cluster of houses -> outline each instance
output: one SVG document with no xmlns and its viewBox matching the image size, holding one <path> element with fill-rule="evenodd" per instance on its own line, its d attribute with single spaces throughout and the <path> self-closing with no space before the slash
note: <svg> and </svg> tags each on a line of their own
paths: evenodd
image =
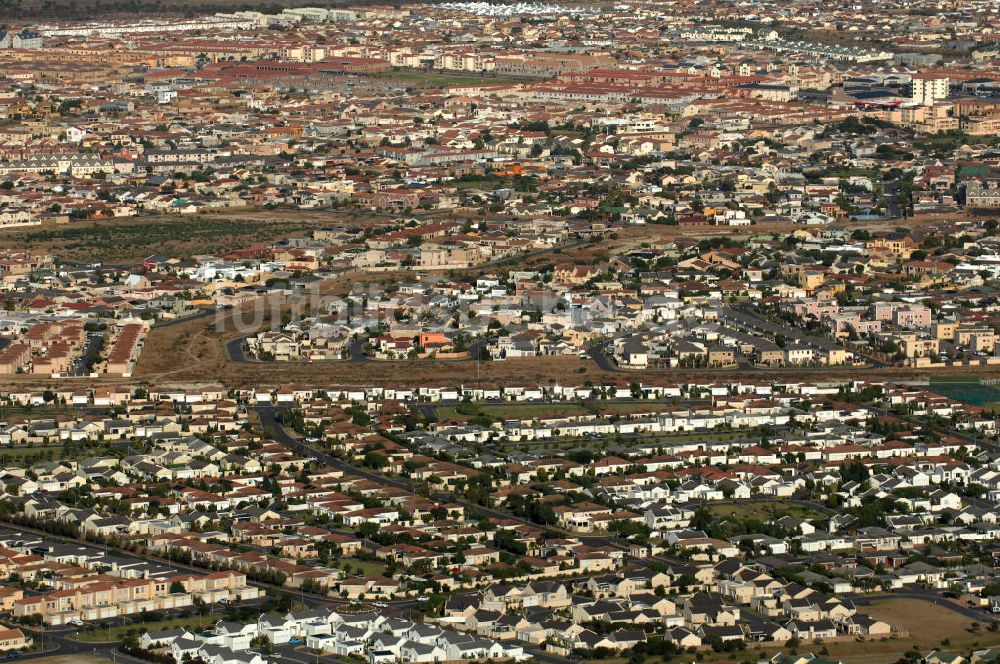
<svg viewBox="0 0 1000 664">
<path fill-rule="evenodd" d="M 890 232 L 863 239 L 844 226 L 754 238 L 740 246 L 713 248 L 682 238 L 666 238 L 612 255 L 607 261 L 588 265 L 556 265 L 542 271 L 516 269 L 471 280 L 423 274 L 376 292 L 320 301 L 313 314 L 248 338 L 248 350 L 258 359 L 285 361 L 356 359 L 361 352 L 378 359 L 465 357 L 472 346 L 493 360 L 552 355 L 581 355 L 596 348 L 621 367 L 639 372 L 650 367 L 771 368 L 790 366 L 863 366 L 878 362 L 926 366 L 997 363 L 995 332 L 975 294 L 961 308 L 947 301 L 946 288 L 976 289 L 997 266 L 984 252 L 996 252 L 995 240 L 980 224 L 934 224 L 919 238 Z M 942 252 L 936 260 L 910 258 L 924 246 L 940 247 L 948 233 L 963 233 L 963 251 Z M 309 240 L 294 240 L 300 250 Z"/>
<path fill-rule="evenodd" d="M 431 589 L 451 594 L 439 619 L 450 630 L 386 627 L 374 616 L 364 625 L 332 618 L 305 635 L 269 621 L 267 627 L 338 654 L 359 654 L 380 661 L 443 661 L 464 648 L 493 657 L 521 657 L 508 642 L 555 651 L 625 651 L 655 633 L 683 648 L 732 641 L 779 643 L 791 639 L 879 638 L 894 634 L 887 624 L 859 614 L 843 594 L 914 587 L 959 592 L 968 601 L 989 608 L 996 576 L 991 567 L 963 559 L 966 546 L 1000 558 L 1000 468 L 988 444 L 969 437 L 996 433 L 990 414 L 918 387 L 844 380 L 831 382 L 646 383 L 392 388 L 286 386 L 254 389 L 109 387 L 6 392 L 2 402 L 38 410 L 9 419 L 0 430 L 0 449 L 60 445 L 62 459 L 9 464 L 0 473 L 3 497 L 19 520 L 215 570 L 203 575 L 141 570 L 86 550 L 51 549 L 42 542 L 8 540 L 9 569 L 44 584 L 42 594 L 10 595 L 13 615 L 57 625 L 259 596 L 254 578 L 346 602 L 412 601 Z M 522 417 L 455 416 L 405 423 L 401 416 L 467 401 L 490 413 L 533 405 Z M 261 636 L 259 625 L 168 643 L 188 654 L 233 646 L 225 639 Z M 295 443 L 276 441 L 250 422 L 254 408 L 277 409 Z M 467 500 L 479 486 L 488 488 L 486 507 L 509 514 L 472 518 Z M 729 512 L 730 501 L 762 503 L 769 512 L 759 523 Z M 950 434 L 935 434 L 918 426 L 931 415 L 954 424 Z M 580 406 L 620 401 L 630 406 L 612 417 Z M 329 466 L 316 458 L 326 452 L 337 454 L 347 466 Z M 634 533 L 620 546 L 605 536 L 613 532 Z M 791 498 L 798 512 L 775 508 Z M 46 415 L 55 404 L 63 415 Z"/>
<path fill-rule="evenodd" d="M 211 629 L 197 634 L 182 630 L 143 633 L 139 643 L 145 650 L 171 655 L 178 664 L 192 657 L 200 657 L 209 661 L 221 654 L 226 661 L 249 649 L 257 639 L 266 639 L 271 646 L 293 643 L 303 645 L 311 651 L 340 656 L 360 656 L 371 664 L 385 664 L 493 659 L 518 661 L 529 659 L 522 646 L 512 643 L 503 643 L 487 637 L 442 628 L 432 624 L 418 623 L 405 618 L 387 616 L 377 612 L 361 613 L 339 611 L 335 609 L 311 609 L 280 615 L 263 615 L 254 623 L 243 624 L 221 621 Z M 259 654 L 249 654 L 254 659 L 240 659 L 248 664 L 257 664 L 268 661 Z"/>
<path fill-rule="evenodd" d="M 713 640 L 782 643 L 794 638 L 802 640 L 831 639 L 845 636 L 879 639 L 894 633 L 891 625 L 859 613 L 852 603 L 799 584 L 778 580 L 758 567 L 745 565 L 734 557 L 713 566 L 676 564 L 659 573 L 647 568 L 633 568 L 573 581 L 533 581 L 523 585 L 497 584 L 475 594 L 453 594 L 445 604 L 441 623 L 490 637 L 548 646 L 552 651 L 624 651 L 654 635 L 659 635 L 681 648 L 695 648 Z M 677 582 L 684 583 L 683 595 L 677 595 Z"/>
<path fill-rule="evenodd" d="M 5 530 L 0 559 L 3 580 L 2 605 L 16 621 L 32 621 L 49 626 L 76 625 L 156 611 L 182 609 L 202 602 L 210 604 L 253 600 L 263 595 L 259 588 L 248 584 L 245 575 L 228 571 L 199 574 L 181 573 L 169 567 L 118 556 L 92 546 L 63 544 L 20 532 Z M 31 583 L 36 590 L 25 592 L 23 583 Z"/>
</svg>

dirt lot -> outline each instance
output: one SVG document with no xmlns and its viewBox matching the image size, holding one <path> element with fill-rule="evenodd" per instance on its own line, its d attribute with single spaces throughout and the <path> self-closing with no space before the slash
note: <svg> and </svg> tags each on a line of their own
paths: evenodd
<svg viewBox="0 0 1000 664">
<path fill-rule="evenodd" d="M 627 383 L 638 380 L 705 380 L 709 375 L 718 380 L 761 379 L 816 379 L 817 369 L 787 369 L 767 371 L 687 370 L 602 371 L 592 359 L 569 356 L 514 358 L 501 361 L 447 360 L 380 361 L 355 362 L 337 361 L 308 364 L 303 362 L 232 362 L 224 344 L 247 334 L 252 330 L 234 325 L 234 316 L 238 315 L 248 322 L 253 318 L 251 303 L 238 312 L 199 318 L 153 329 L 147 339 L 133 379 L 152 383 L 221 381 L 228 386 L 274 385 L 291 383 L 389 386 L 431 384 L 522 384 L 526 385 Z M 872 380 L 926 377 L 928 372 L 904 368 L 884 369 L 866 371 L 853 368 L 830 368 L 821 370 L 823 378 L 856 378 L 863 372 Z M 349 273 L 322 283 L 321 293 L 347 294 L 359 281 L 370 281 L 375 275 Z M 274 309 L 269 302 L 258 329 L 270 328 L 274 319 L 290 309 L 286 303 Z M 375 276 L 382 284 L 407 278 L 407 273 L 383 273 Z M 947 373 L 1000 374 L 1000 368 L 956 370 L 952 368 Z"/>
<path fill-rule="evenodd" d="M 230 387 L 295 383 L 355 385 L 408 386 L 424 384 L 482 385 L 505 384 L 543 385 L 547 384 L 622 383 L 638 380 L 705 380 L 709 375 L 718 380 L 761 379 L 816 379 L 817 369 L 789 369 L 765 371 L 697 370 L 602 371 L 590 358 L 582 359 L 576 356 L 514 358 L 501 361 L 436 360 L 299 363 L 295 362 L 232 362 L 224 344 L 249 333 L 248 328 L 235 326 L 233 315 L 239 314 L 246 322 L 252 319 L 251 304 L 236 312 L 199 318 L 153 329 L 147 339 L 132 380 L 153 383 L 221 382 Z M 860 372 L 873 380 L 926 377 L 928 372 L 904 368 L 884 369 L 866 371 L 853 368 L 829 368 L 821 371 L 824 378 L 857 378 Z M 320 292 L 344 295 L 358 282 L 376 278 L 383 284 L 406 278 L 406 273 L 386 273 L 375 275 L 349 273 L 321 285 Z M 274 318 L 289 310 L 287 302 L 273 309 L 269 302 L 260 323 L 260 330 L 270 327 Z M 948 374 L 999 375 L 1000 368 L 951 369 Z M 27 376 L 10 382 L 36 384 L 42 382 Z M 100 379 L 104 383 L 127 382 L 122 379 Z"/>
<path fill-rule="evenodd" d="M 134 19 L 139 13 L 146 17 L 166 16 L 175 17 L 189 17 L 220 12 L 228 12 L 250 10 L 276 13 L 285 8 L 302 6 L 298 0 L 270 0 L 266 3 L 254 3 L 243 0 L 173 0 L 168 3 L 151 0 L 6 0 L 0 3 L 0 21 L 21 21 L 37 19 L 80 20 L 94 20 L 99 18 Z M 352 5 L 346 0 L 327 0 L 321 5 L 327 7 L 343 7 Z M 391 5 L 402 4 L 397 0 L 388 0 L 380 4 Z"/>
<path fill-rule="evenodd" d="M 242 335 L 229 324 L 219 333 L 213 319 L 199 319 L 151 332 L 134 376 L 134 381 L 148 381 L 152 383 L 220 381 L 231 387 L 296 383 L 315 384 L 409 386 L 425 384 L 440 385 L 470 385 L 521 384 L 528 385 L 601 383 L 664 379 L 674 381 L 703 380 L 710 375 L 720 380 L 759 379 L 817 379 L 816 369 L 808 369 L 795 372 L 669 371 L 627 373 L 601 371 L 593 361 L 574 356 L 521 358 L 479 363 L 472 360 L 438 360 L 300 363 L 278 362 L 231 363 L 224 348 L 224 342 Z M 902 368 L 868 372 L 873 380 L 926 377 L 926 373 Z M 857 378 L 864 371 L 856 369 L 831 369 L 823 372 L 823 378 Z"/>
<path fill-rule="evenodd" d="M 823 644 L 802 644 L 797 649 L 799 653 L 812 652 L 832 661 L 840 660 L 847 664 L 884 664 L 900 660 L 907 651 L 916 650 L 925 654 L 934 648 L 966 655 L 970 649 L 991 647 L 1000 644 L 1000 632 L 988 632 L 983 624 L 977 632 L 968 631 L 972 621 L 953 610 L 921 600 L 902 598 L 888 598 L 859 608 L 862 612 L 907 630 L 910 635 L 875 641 L 852 641 Z M 748 649 L 747 654 L 769 658 L 780 649 Z"/>
<path fill-rule="evenodd" d="M 250 211 L 239 213 L 153 216 L 106 220 L 93 220 L 0 230 L 0 248 L 10 248 L 47 250 L 68 262 L 135 263 L 152 254 L 181 258 L 202 254 L 222 253 L 257 244 L 268 244 L 320 228 L 349 225 L 364 226 L 384 219 L 373 214 L 344 212 L 307 213 L 287 211 Z"/>
<path fill-rule="evenodd" d="M 76 221 L 65 224 L 46 223 L 40 226 L 0 229 L 0 248 L 22 248 L 46 250 L 69 262 L 134 263 L 152 254 L 183 258 L 201 254 L 221 253 L 257 244 L 267 244 L 321 228 L 347 226 L 363 226 L 391 221 L 398 217 L 356 209 L 316 211 L 247 209 L 249 210 L 212 212 L 195 215 L 165 215 L 115 219 Z M 665 242 L 681 237 L 700 239 L 715 237 L 745 238 L 754 235 L 789 232 L 802 227 L 788 224 L 770 224 L 744 227 L 707 226 L 695 228 L 661 225 L 635 226 L 617 230 L 615 236 L 564 250 L 548 251 L 525 258 L 506 262 L 504 268 L 537 268 L 549 265 L 602 261 L 618 253 L 638 249 L 645 243 Z M 897 221 L 863 223 L 855 226 L 872 230 L 895 228 Z M 432 219 L 447 218 L 442 212 L 418 212 L 413 217 Z M 908 222 L 909 227 L 922 225 L 928 221 L 919 219 Z"/>
<path fill-rule="evenodd" d="M 216 318 L 210 317 L 196 319 L 159 329 L 154 328 L 146 339 L 145 345 L 134 373 L 136 377 L 157 381 L 170 380 L 175 378 L 192 379 L 198 374 L 205 378 L 209 378 L 224 365 L 226 358 L 224 343 L 229 337 L 224 329 L 220 332 L 216 327 Z"/>
<path fill-rule="evenodd" d="M 575 357 L 523 358 L 497 362 L 481 362 L 477 371 L 477 363 L 470 360 L 440 361 L 411 361 L 331 362 L 310 364 L 281 362 L 231 363 L 220 340 L 225 341 L 241 335 L 229 327 L 219 336 L 211 320 L 201 319 L 152 333 L 149 337 L 135 373 L 135 380 L 156 382 L 220 380 L 230 386 L 273 385 L 291 383 L 361 385 L 482 384 L 519 383 L 531 385 L 570 380 L 599 382 L 613 377 L 597 370 L 593 363 Z"/>
<path fill-rule="evenodd" d="M 601 383 L 663 378 L 671 380 L 704 379 L 708 374 L 727 381 L 745 378 L 816 378 L 815 370 L 770 372 L 692 371 L 603 372 L 593 361 L 572 356 L 516 359 L 478 364 L 470 360 L 438 361 L 291 363 L 231 363 L 223 344 L 249 332 L 237 330 L 230 320 L 207 317 L 155 329 L 148 338 L 133 379 L 103 378 L 97 380 L 105 384 L 142 380 L 159 383 L 220 382 L 233 386 L 303 382 L 378 385 L 449 384 L 494 384 Z M 133 262 L 153 253 L 178 256 L 224 251 L 258 242 L 270 242 L 323 226 L 376 224 L 389 218 L 357 210 L 315 212 L 248 210 L 237 215 L 215 214 L 78 222 L 69 225 L 0 230 L 0 247 L 26 247 L 52 250 L 65 259 L 89 262 Z M 694 237 L 737 236 L 790 230 L 787 226 L 715 227 L 682 230 L 675 226 L 652 225 L 622 229 L 616 238 L 558 251 L 549 251 L 506 263 L 503 267 L 462 270 L 470 277 L 480 272 L 602 260 L 616 253 L 682 235 Z M 412 272 L 350 273 L 323 284 L 320 291 L 345 294 L 357 283 L 389 284 L 412 277 Z M 924 376 L 928 373 L 903 369 L 869 372 L 873 379 Z M 32 376 L 6 378 L 3 382 L 18 385 L 43 385 L 47 382 Z M 824 369 L 823 377 L 856 377 L 859 371 L 852 369 Z M 967 371 L 978 375 L 1000 373 L 1000 369 Z"/>
<path fill-rule="evenodd" d="M 1000 645 L 1000 632 L 988 632 L 984 622 L 978 631 L 971 631 L 972 620 L 946 607 L 934 605 L 929 602 L 915 599 L 894 598 L 878 601 L 861 610 L 872 616 L 908 630 L 911 636 L 904 642 L 904 651 L 914 646 L 923 653 L 935 648 L 960 652 L 979 647 L 985 648 Z M 891 652 L 887 649 L 891 642 L 877 642 L 875 643 L 857 644 L 858 648 L 851 648 L 854 644 L 844 644 L 844 660 L 850 664 L 866 664 L 887 661 L 885 655 L 876 653 Z M 831 644 L 830 649 L 831 655 L 841 653 Z M 949 644 L 941 645 L 947 639 Z"/>
</svg>

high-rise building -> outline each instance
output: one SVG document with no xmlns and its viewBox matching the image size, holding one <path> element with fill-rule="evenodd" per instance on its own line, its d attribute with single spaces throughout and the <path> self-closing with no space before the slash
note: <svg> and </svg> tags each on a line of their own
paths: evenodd
<svg viewBox="0 0 1000 664">
<path fill-rule="evenodd" d="M 914 74 L 912 77 L 912 99 L 919 104 L 926 106 L 932 106 L 937 102 L 946 99 L 949 95 L 950 82 L 949 78 L 934 74 Z"/>
</svg>

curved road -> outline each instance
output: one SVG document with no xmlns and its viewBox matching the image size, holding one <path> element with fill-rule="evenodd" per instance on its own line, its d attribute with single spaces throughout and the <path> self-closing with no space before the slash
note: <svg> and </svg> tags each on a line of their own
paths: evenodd
<svg viewBox="0 0 1000 664">
<path fill-rule="evenodd" d="M 330 454 L 309 445 L 288 433 L 277 419 L 277 414 L 285 409 L 280 407 L 268 406 L 257 406 L 257 412 L 262 428 L 268 429 L 272 439 L 285 445 L 303 456 L 311 457 L 333 468 L 391 487 L 412 491 L 411 486 L 407 483 L 348 463 Z M 535 527 L 539 525 L 517 516 L 456 498 L 451 501 L 468 509 L 499 519 L 512 520 Z"/>
<path fill-rule="evenodd" d="M 272 437 L 297 452 L 345 472 L 354 474 L 384 485 L 412 491 L 407 483 L 347 463 L 329 454 L 308 445 L 288 433 L 276 418 L 281 409 L 273 406 L 260 406 L 257 410 L 261 425 L 272 428 Z M 917 587 L 898 592 L 874 594 L 847 594 L 842 596 L 863 607 L 880 599 L 904 598 L 924 601 L 950 609 L 976 622 L 989 624 L 998 621 L 984 610 L 972 608 L 943 597 L 934 590 Z M 513 520 L 537 527 L 534 523 L 511 514 L 455 498 L 454 502 L 464 507 L 496 518 Z M 579 537 L 586 544 L 592 546 L 607 545 L 622 548 L 613 537 L 601 535 L 589 535 Z M 549 664 L 567 664 L 570 660 L 533 648 L 527 648 L 534 657 Z M 677 562 L 668 557 L 658 556 L 655 558 L 667 562 Z M 806 503 L 811 507 L 817 507 L 810 501 L 793 501 Z"/>
</svg>

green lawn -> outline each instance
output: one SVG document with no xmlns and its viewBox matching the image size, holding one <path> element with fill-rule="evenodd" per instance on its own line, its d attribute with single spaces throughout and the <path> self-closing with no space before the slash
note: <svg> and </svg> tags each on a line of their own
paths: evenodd
<svg viewBox="0 0 1000 664">
<path fill-rule="evenodd" d="M 342 567 L 347 566 L 350 570 L 350 574 L 356 574 L 359 567 L 365 576 L 383 576 L 386 568 L 386 565 L 380 561 L 372 560 L 362 560 L 351 558 L 342 559 Z"/>
<path fill-rule="evenodd" d="M 0 417 L 5 418 L 13 416 L 20 416 L 38 418 L 53 417 L 59 415 L 73 414 L 74 410 L 70 405 L 51 403 L 34 407 L 10 405 L 0 407 Z"/>
<path fill-rule="evenodd" d="M 496 85 L 517 82 L 515 78 L 496 76 L 480 76 L 476 74 L 446 73 L 412 70 L 393 70 L 375 75 L 378 78 L 385 78 L 403 83 L 439 87 L 457 86 L 475 84 Z"/>
<path fill-rule="evenodd" d="M 981 384 L 978 379 L 960 376 L 934 376 L 931 381 L 928 389 L 932 392 L 974 405 L 989 407 L 1000 401 L 1000 387 L 989 384 Z"/>
<path fill-rule="evenodd" d="M 116 456 L 113 450 L 107 446 L 83 446 L 73 445 L 68 447 L 61 445 L 18 445 L 0 448 L 0 465 L 16 464 L 27 465 L 41 461 L 74 460 L 95 456 Z"/>
<path fill-rule="evenodd" d="M 113 627 L 106 629 L 85 630 L 73 633 L 69 638 L 82 642 L 95 643 L 119 641 L 131 634 L 137 635 L 146 632 L 153 632 L 178 628 L 183 628 L 192 631 L 200 631 L 223 619 L 224 615 L 220 614 L 203 616 L 197 615 L 174 618 L 156 622 L 135 624 Z"/>
<path fill-rule="evenodd" d="M 458 189 L 483 189 L 488 190 L 508 185 L 509 181 L 499 177 L 492 178 L 480 178 L 455 181 L 448 183 Z"/>
<path fill-rule="evenodd" d="M 63 454 L 64 449 L 62 445 L 32 446 L 27 445 L 21 446 L 0 447 L 0 464 L 6 465 L 12 463 L 33 463 L 36 461 L 48 459 L 54 460 L 65 458 Z"/>
<path fill-rule="evenodd" d="M 745 430 L 726 430 L 722 431 L 708 430 L 688 433 L 676 433 L 665 435 L 652 435 L 649 437 L 666 442 L 719 441 L 743 439 L 753 437 L 749 431 Z"/>
<path fill-rule="evenodd" d="M 779 518 L 786 515 L 802 519 L 820 519 L 825 517 L 822 513 L 799 504 L 776 500 L 748 500 L 735 503 L 714 505 L 709 503 L 704 506 L 719 519 L 734 517 L 742 519 L 753 518 L 764 520 L 772 518 Z"/>
<path fill-rule="evenodd" d="M 530 419 L 537 418 L 587 415 L 591 412 L 582 405 L 576 404 L 479 404 L 478 412 L 491 418 L 500 420 L 509 419 Z M 446 406 L 435 409 L 440 420 L 469 420 L 470 416 L 460 414 L 455 406 Z"/>
<path fill-rule="evenodd" d="M 64 228 L 39 230 L 26 233 L 16 239 L 17 246 L 52 251 L 67 259 L 106 262 L 124 261 L 156 253 L 184 258 L 203 253 L 222 253 L 258 242 L 271 242 L 289 235 L 305 232 L 321 224 L 308 221 L 289 221 L 279 217 L 269 220 L 202 215 L 192 218 L 178 216 L 169 218 L 137 218 L 84 224 Z M 15 239 L 5 239 L 10 244 Z"/>
<path fill-rule="evenodd" d="M 558 417 L 588 415 L 590 411 L 582 405 L 569 403 L 570 404 L 523 404 L 501 405 L 485 405 L 481 409 L 485 414 L 503 419 L 526 418 Z"/>
<path fill-rule="evenodd" d="M 649 403 L 625 403 L 603 402 L 598 401 L 590 404 L 592 408 L 595 412 L 607 414 L 639 414 L 660 412 L 668 410 L 669 404 Z"/>
</svg>

